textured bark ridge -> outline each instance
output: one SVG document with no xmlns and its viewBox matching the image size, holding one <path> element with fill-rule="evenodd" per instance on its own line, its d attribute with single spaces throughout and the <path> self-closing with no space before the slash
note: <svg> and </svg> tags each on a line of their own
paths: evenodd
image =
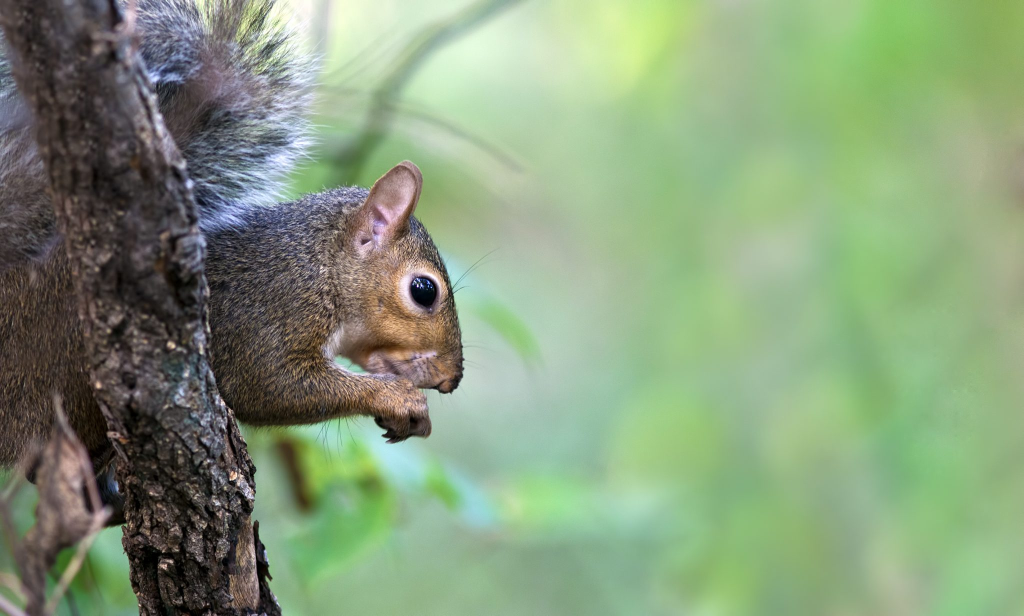
<svg viewBox="0 0 1024 616">
<path fill-rule="evenodd" d="M 197 229 L 197 215 L 183 161 L 165 130 L 146 79 L 132 52 L 131 18 L 121 20 L 114 0 L 0 0 L 0 20 L 14 61 L 15 77 L 35 116 L 39 148 L 50 177 L 58 222 L 73 272 L 90 364 L 91 381 L 119 455 L 120 474 L 127 497 L 123 543 L 130 561 L 132 585 L 138 597 L 141 614 L 197 614 L 280 613 L 265 581 L 265 559 L 257 566 L 249 519 L 254 499 L 253 466 L 232 416 L 219 397 L 208 361 L 203 240 Z"/>
</svg>

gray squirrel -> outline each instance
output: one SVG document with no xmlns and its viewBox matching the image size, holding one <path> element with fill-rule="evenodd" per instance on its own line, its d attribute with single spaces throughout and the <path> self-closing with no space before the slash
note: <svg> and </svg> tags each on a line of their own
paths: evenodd
<svg viewBox="0 0 1024 616">
<path fill-rule="evenodd" d="M 309 147 L 310 60 L 297 50 L 288 31 L 273 18 L 274 0 L 137 0 L 135 26 L 144 63 L 166 125 L 186 161 L 206 240 L 212 367 L 222 396 L 241 422 L 258 425 L 298 425 L 355 415 L 371 415 L 392 443 L 431 432 L 424 387 L 451 393 L 463 375 L 461 332 L 447 269 L 425 229 L 413 216 L 423 181 L 418 167 L 406 161 L 387 172 L 369 189 L 340 187 L 285 203 L 273 202 L 284 178 Z M 20 100 L 7 61 L 0 61 L 0 466 L 14 465 L 33 444 L 48 438 L 54 421 L 53 394 L 60 393 L 69 421 L 99 469 L 111 456 L 105 421 L 91 393 L 70 268 L 55 221 L 45 171 L 34 146 L 31 115 Z M 368 371 L 362 375 L 345 370 L 333 361 L 341 354 Z"/>
</svg>

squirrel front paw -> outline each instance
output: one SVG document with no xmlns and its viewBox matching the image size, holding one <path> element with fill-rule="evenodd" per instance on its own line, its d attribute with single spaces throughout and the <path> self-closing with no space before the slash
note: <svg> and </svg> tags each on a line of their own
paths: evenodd
<svg viewBox="0 0 1024 616">
<path fill-rule="evenodd" d="M 406 379 L 398 378 L 390 382 L 386 392 L 380 399 L 382 408 L 373 416 L 377 425 L 387 431 L 383 435 L 389 444 L 403 441 L 412 436 L 427 437 L 431 432 L 431 426 L 425 394 Z"/>
</svg>

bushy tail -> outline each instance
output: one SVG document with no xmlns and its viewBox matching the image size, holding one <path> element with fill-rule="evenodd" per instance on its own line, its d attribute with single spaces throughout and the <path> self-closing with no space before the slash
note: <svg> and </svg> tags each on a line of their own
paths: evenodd
<svg viewBox="0 0 1024 616">
<path fill-rule="evenodd" d="M 138 6 L 138 26 L 142 34 L 140 50 L 156 92 L 165 122 L 187 162 L 204 226 L 221 224 L 237 210 L 272 202 L 284 177 L 309 145 L 307 114 L 310 101 L 311 61 L 296 51 L 293 38 L 272 16 L 273 0 L 216 0 L 197 7 L 195 0 L 142 0 Z"/>
<path fill-rule="evenodd" d="M 273 16 L 274 0 L 138 0 L 135 24 L 140 38 L 139 51 L 155 89 L 163 119 L 187 163 L 204 229 L 227 225 L 243 210 L 272 203 L 285 177 L 309 145 L 307 114 L 311 96 L 311 60 L 297 50 L 292 36 Z M 46 182 L 42 165 L 35 151 L 29 115 L 18 96 L 6 61 L 0 60 L 0 269 L 38 257 L 58 243 L 51 206 L 45 192 Z"/>
</svg>

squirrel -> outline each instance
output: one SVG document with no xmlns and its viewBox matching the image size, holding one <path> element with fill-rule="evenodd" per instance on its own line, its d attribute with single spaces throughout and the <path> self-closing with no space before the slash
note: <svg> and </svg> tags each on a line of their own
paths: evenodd
<svg viewBox="0 0 1024 616">
<path fill-rule="evenodd" d="M 432 432 L 423 388 L 448 393 L 458 387 L 463 373 L 461 333 L 451 284 L 443 261 L 423 225 L 413 216 L 422 188 L 421 172 L 407 161 L 385 173 L 370 189 L 340 188 L 307 195 L 289 203 L 273 203 L 282 180 L 309 147 L 310 59 L 297 51 L 291 34 L 273 16 L 274 0 L 138 0 L 134 6 L 139 51 L 166 125 L 186 161 L 205 241 L 212 368 L 222 397 L 241 422 L 259 426 L 308 424 L 360 414 L 373 417 L 390 443 Z M 0 466 L 10 466 L 52 433 L 55 393 L 59 395 L 70 424 L 89 452 L 97 469 L 112 457 L 105 420 L 92 394 L 71 269 L 55 220 L 46 175 L 33 139 L 31 115 L 18 96 L 7 59 L 0 58 Z M 334 362 L 340 354 L 366 370 L 366 374 L 349 371 Z"/>
</svg>

